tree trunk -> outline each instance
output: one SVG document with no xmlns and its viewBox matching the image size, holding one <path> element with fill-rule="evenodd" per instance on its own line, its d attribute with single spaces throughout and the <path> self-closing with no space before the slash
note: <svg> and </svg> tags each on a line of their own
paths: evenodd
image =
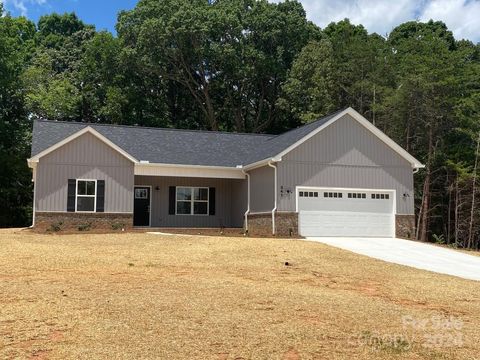
<svg viewBox="0 0 480 360">
<path fill-rule="evenodd" d="M 447 245 L 450 244 L 451 234 L 451 218 L 452 198 L 452 187 L 450 183 L 449 177 L 447 172 L 447 176 L 448 196 L 448 201 L 447 220 L 447 234 L 446 241 Z"/>
<path fill-rule="evenodd" d="M 455 227 L 455 243 L 458 244 L 459 238 L 459 190 L 459 184 L 458 175 L 455 184 L 455 219 L 454 223 Z"/>
<path fill-rule="evenodd" d="M 479 132 L 477 139 L 476 151 L 475 156 L 475 160 L 473 172 L 472 189 L 472 197 L 470 213 L 469 229 L 467 245 L 467 248 L 472 248 L 473 232 L 474 215 L 475 205 L 476 185 L 477 175 L 478 157 L 480 142 L 480 134 Z"/>
<path fill-rule="evenodd" d="M 428 133 L 428 150 L 426 171 L 426 175 L 424 183 L 423 191 L 422 204 L 422 214 L 420 223 L 421 229 L 420 227 L 419 240 L 422 241 L 428 241 L 428 235 L 430 199 L 431 170 L 433 159 L 433 135 L 432 126 L 430 125 Z"/>
</svg>

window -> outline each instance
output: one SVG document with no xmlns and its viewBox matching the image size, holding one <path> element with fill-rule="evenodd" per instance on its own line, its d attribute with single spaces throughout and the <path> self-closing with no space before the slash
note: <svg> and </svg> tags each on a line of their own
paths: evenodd
<svg viewBox="0 0 480 360">
<path fill-rule="evenodd" d="M 342 198 L 343 196 L 343 194 L 338 192 L 324 192 L 324 198 Z"/>
<path fill-rule="evenodd" d="M 389 194 L 372 194 L 371 197 L 373 199 L 384 199 L 388 200 L 389 198 Z"/>
<path fill-rule="evenodd" d="M 366 199 L 366 193 L 348 193 L 348 198 L 361 199 Z"/>
<path fill-rule="evenodd" d="M 176 215 L 208 215 L 209 190 L 208 188 L 192 187 L 176 187 Z"/>
<path fill-rule="evenodd" d="M 148 199 L 148 189 L 142 188 L 136 188 L 135 191 L 135 199 Z"/>
<path fill-rule="evenodd" d="M 300 191 L 299 193 L 299 197 L 319 197 L 318 192 L 312 192 Z"/>
<path fill-rule="evenodd" d="M 77 179 L 76 194 L 76 212 L 96 212 L 96 200 L 97 180 L 89 180 Z"/>
</svg>

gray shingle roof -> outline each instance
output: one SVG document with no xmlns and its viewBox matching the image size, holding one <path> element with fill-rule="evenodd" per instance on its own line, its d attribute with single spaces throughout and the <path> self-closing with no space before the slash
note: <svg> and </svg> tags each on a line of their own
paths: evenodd
<svg viewBox="0 0 480 360">
<path fill-rule="evenodd" d="M 234 167 L 238 165 L 246 165 L 272 157 L 276 155 L 305 136 L 312 131 L 325 123 L 340 112 L 336 112 L 311 123 L 279 135 L 266 135 L 184 130 L 98 124 L 38 120 L 34 121 L 31 153 L 32 157 L 84 128 L 90 126 L 118 146 L 137 159 L 153 163 L 218 166 Z"/>
</svg>

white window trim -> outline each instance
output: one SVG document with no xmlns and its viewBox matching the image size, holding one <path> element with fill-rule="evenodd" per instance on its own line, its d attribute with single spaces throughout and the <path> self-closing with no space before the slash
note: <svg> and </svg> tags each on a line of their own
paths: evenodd
<svg viewBox="0 0 480 360">
<path fill-rule="evenodd" d="M 97 180 L 95 179 L 76 179 L 75 198 L 75 212 L 80 213 L 96 213 L 97 207 Z M 92 211 L 78 211 L 77 208 L 77 202 L 78 196 L 85 197 L 93 197 L 94 199 L 94 210 Z M 78 192 L 78 182 L 81 181 L 91 181 L 95 182 L 95 195 L 79 195 Z"/>
<path fill-rule="evenodd" d="M 175 197 L 175 215 L 178 216 L 209 216 L 209 203 L 210 201 L 209 196 L 210 194 L 209 187 L 187 186 L 176 186 Z M 184 200 L 177 200 L 178 198 L 178 189 L 181 188 L 190 188 L 191 190 L 191 199 L 190 201 Z M 194 203 L 197 202 L 206 202 L 207 204 L 207 209 L 206 214 L 194 214 Z M 178 206 L 177 206 L 179 201 L 182 202 L 190 202 L 190 214 L 179 214 L 178 211 Z M 194 200 L 194 189 L 206 189 L 207 191 L 207 200 Z"/>
</svg>

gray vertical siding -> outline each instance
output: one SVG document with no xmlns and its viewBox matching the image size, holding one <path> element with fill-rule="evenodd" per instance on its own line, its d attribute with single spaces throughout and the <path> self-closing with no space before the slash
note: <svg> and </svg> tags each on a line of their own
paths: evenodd
<svg viewBox="0 0 480 360">
<path fill-rule="evenodd" d="M 265 212 L 272 211 L 274 204 L 274 169 L 268 166 L 264 166 L 253 170 L 249 172 L 250 176 L 251 188 L 251 209 L 250 209 L 252 213 L 259 212 Z"/>
<path fill-rule="evenodd" d="M 245 180 L 198 178 L 166 177 L 142 176 L 135 176 L 135 185 L 148 185 L 152 186 L 151 226 L 158 227 L 239 227 L 243 226 L 243 214 L 246 208 L 246 203 L 240 199 L 246 199 L 246 188 L 244 184 Z M 169 215 L 169 186 L 215 187 L 216 191 L 216 210 L 215 215 L 210 216 L 192 215 Z"/>
<path fill-rule="evenodd" d="M 283 157 L 282 161 L 278 163 L 278 186 L 293 190 L 292 194 L 282 196 L 278 193 L 278 211 L 295 211 L 295 187 L 300 185 L 307 186 L 317 186 L 355 188 L 390 189 L 396 190 L 397 196 L 396 213 L 401 214 L 414 214 L 413 191 L 413 172 L 410 164 L 374 135 L 349 116 L 346 115 Z M 405 192 L 409 197 L 404 197 Z"/>
<path fill-rule="evenodd" d="M 248 190 L 247 185 L 248 185 L 246 180 L 230 180 L 231 184 L 231 202 L 230 206 L 231 216 L 231 227 L 244 227 L 244 215 L 247 208 L 247 192 Z"/>
<path fill-rule="evenodd" d="M 68 179 L 76 179 L 80 178 L 89 179 L 105 180 L 105 212 L 122 212 L 129 213 L 133 212 L 133 196 L 134 168 L 133 163 L 91 134 L 86 133 L 40 159 L 37 166 L 36 183 L 36 211 L 54 211 L 59 212 L 66 211 L 67 201 L 67 187 Z"/>
</svg>

